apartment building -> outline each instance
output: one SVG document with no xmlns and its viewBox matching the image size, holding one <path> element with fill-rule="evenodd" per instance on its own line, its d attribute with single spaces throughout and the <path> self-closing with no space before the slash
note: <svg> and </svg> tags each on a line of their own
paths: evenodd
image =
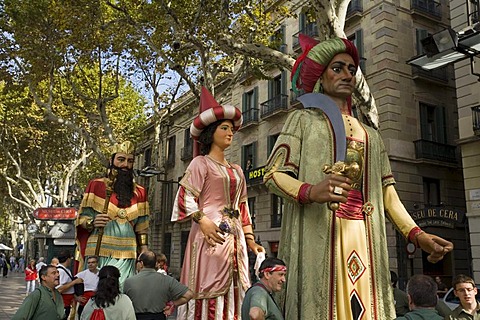
<svg viewBox="0 0 480 320">
<path fill-rule="evenodd" d="M 459 135 L 457 143 L 461 151 L 462 157 L 464 181 L 466 204 L 466 215 L 469 221 L 469 227 L 473 273 L 475 280 L 480 279 L 480 89 L 480 68 L 473 66 L 468 59 L 455 64 L 455 77 L 456 81 L 459 125 Z M 457 32 L 469 26 L 478 26 L 480 22 L 480 10 L 479 1 L 461 0 L 455 0 L 450 2 L 451 27 Z M 480 34 L 477 29 L 477 38 L 480 38 Z M 474 62 L 478 62 L 478 58 L 474 58 Z"/>
<path fill-rule="evenodd" d="M 380 118 L 380 130 L 386 146 L 397 183 L 396 188 L 408 211 L 424 230 L 441 236 L 454 242 L 456 250 L 437 265 L 430 264 L 421 250 L 412 250 L 390 224 L 387 228 L 391 269 L 398 270 L 401 280 L 417 272 L 442 276 L 448 282 L 452 275 L 462 272 L 471 272 L 471 259 L 469 250 L 468 221 L 465 211 L 465 194 L 459 142 L 457 93 L 455 86 L 453 66 L 427 72 L 406 64 L 407 60 L 422 52 L 421 39 L 444 28 L 449 25 L 450 9 L 448 3 L 431 0 L 402 0 L 396 2 L 351 0 L 344 32 L 358 47 L 361 58 L 361 68 L 375 97 Z M 290 72 L 286 70 L 270 70 L 271 80 L 258 80 L 245 75 L 222 103 L 234 105 L 242 109 L 244 122 L 228 152 L 229 161 L 241 164 L 247 178 L 249 202 L 257 240 L 265 247 L 269 255 L 275 255 L 278 251 L 281 222 L 284 200 L 268 192 L 262 181 L 266 161 L 289 113 L 300 105 L 291 91 Z M 147 128 L 145 144 L 139 150 L 140 163 L 148 164 L 154 148 L 152 136 L 159 135 L 157 166 L 162 174 L 145 179 L 144 183 L 155 187 L 151 193 L 152 221 L 152 249 L 166 253 L 170 262 L 170 271 L 179 274 L 191 222 L 173 224 L 169 220 L 178 182 L 192 157 L 192 142 L 188 129 L 199 108 L 194 99 L 187 95 L 169 111 L 159 124 L 160 132 L 155 132 L 153 124 Z M 298 19 L 285 19 L 275 38 L 283 39 L 279 50 L 296 57 L 300 52 L 298 33 L 304 33 L 316 38 L 319 30 L 305 1 L 298 1 L 293 8 L 298 14 Z"/>
</svg>

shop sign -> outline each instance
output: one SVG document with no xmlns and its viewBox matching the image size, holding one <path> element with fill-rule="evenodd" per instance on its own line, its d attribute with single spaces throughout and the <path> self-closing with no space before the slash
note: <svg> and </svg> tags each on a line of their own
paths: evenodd
<svg viewBox="0 0 480 320">
<path fill-rule="evenodd" d="M 415 211 L 411 213 L 412 218 L 415 220 L 420 227 L 433 226 L 440 227 L 453 228 L 457 225 L 464 223 L 465 213 L 462 211 L 455 208 L 449 207 L 440 207 L 429 206 Z"/>
<path fill-rule="evenodd" d="M 48 208 L 39 208 L 35 210 L 34 209 L 33 215 L 36 219 L 43 220 L 72 220 L 76 219 L 77 214 L 77 210 L 74 208 L 56 208 L 50 207 Z"/>
<path fill-rule="evenodd" d="M 263 182 L 263 178 L 265 174 L 265 166 L 260 167 L 256 168 L 255 168 L 248 171 L 246 176 L 247 178 L 247 183 L 250 184 L 261 183 Z"/>
</svg>

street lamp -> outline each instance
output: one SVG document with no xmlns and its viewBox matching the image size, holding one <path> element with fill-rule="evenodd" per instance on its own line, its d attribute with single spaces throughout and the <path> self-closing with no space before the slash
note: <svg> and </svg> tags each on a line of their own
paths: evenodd
<svg viewBox="0 0 480 320">
<path fill-rule="evenodd" d="M 480 24 L 472 26 L 459 33 L 450 28 L 443 30 L 426 38 L 421 41 L 425 54 L 415 57 L 407 61 L 407 63 L 421 68 L 427 70 L 432 70 L 438 68 L 469 58 L 471 63 L 471 73 L 480 78 L 480 73 L 476 73 L 474 69 L 474 57 L 480 57 Z"/>
</svg>

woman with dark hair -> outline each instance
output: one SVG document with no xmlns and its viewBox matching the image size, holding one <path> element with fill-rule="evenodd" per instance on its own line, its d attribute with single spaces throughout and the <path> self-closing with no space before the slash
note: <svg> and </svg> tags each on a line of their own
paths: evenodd
<svg viewBox="0 0 480 320">
<path fill-rule="evenodd" d="M 94 313 L 96 309 L 102 309 L 106 319 L 125 320 L 136 319 L 132 302 L 128 296 L 120 292 L 120 285 L 119 281 L 120 277 L 120 271 L 115 266 L 103 266 L 99 272 L 99 280 L 96 294 L 88 301 L 81 315 L 81 320 L 86 320 L 91 319 L 92 314 Z"/>
<path fill-rule="evenodd" d="M 195 118 L 190 129 L 193 138 L 201 143 L 201 154 L 193 159 L 180 183 L 172 215 L 172 221 L 182 221 L 193 220 L 185 253 L 185 257 L 180 281 L 194 291 L 194 298 L 189 303 L 178 308 L 177 319 L 212 319 L 222 315 L 230 319 L 240 319 L 239 312 L 246 290 L 250 287 L 247 246 L 256 254 L 265 249 L 255 243 L 248 206 L 245 178 L 241 167 L 226 161 L 224 151 L 231 145 L 234 132 L 240 127 L 242 119 L 241 112 L 233 106 L 220 106 L 206 89 L 202 88 L 199 116 Z M 193 153 L 198 154 L 196 147 Z"/>
</svg>

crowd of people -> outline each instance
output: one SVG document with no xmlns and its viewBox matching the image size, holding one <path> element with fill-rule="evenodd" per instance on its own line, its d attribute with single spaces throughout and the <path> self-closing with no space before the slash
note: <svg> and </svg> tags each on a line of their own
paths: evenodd
<svg viewBox="0 0 480 320">
<path fill-rule="evenodd" d="M 16 272 L 23 273 L 25 269 L 25 260 L 23 256 L 16 257 L 12 254 L 8 259 L 7 257 L 4 253 L 0 253 L 0 267 L 1 273 L 3 277 L 7 277 L 9 272 Z"/>
</svg>

